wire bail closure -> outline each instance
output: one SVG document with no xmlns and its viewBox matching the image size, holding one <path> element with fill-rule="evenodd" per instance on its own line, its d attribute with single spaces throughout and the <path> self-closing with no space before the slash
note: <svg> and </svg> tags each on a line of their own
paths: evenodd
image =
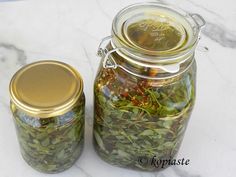
<svg viewBox="0 0 236 177">
<path fill-rule="evenodd" d="M 112 53 L 117 51 L 118 50 L 120 49 L 118 48 L 116 48 L 109 51 L 105 48 L 102 48 L 102 46 L 104 43 L 105 42 L 112 39 L 112 36 L 108 36 L 104 38 L 103 38 L 100 43 L 99 46 L 97 53 L 97 55 L 101 57 L 103 60 L 103 67 L 107 69 L 107 68 L 111 68 L 115 69 L 119 66 L 118 65 L 115 60 L 111 57 L 109 57 Z M 108 60 L 109 59 L 111 60 Z"/>
<path fill-rule="evenodd" d="M 164 79 L 171 78 L 171 76 L 169 76 L 161 78 L 157 78 L 143 75 L 135 73 L 129 70 L 121 65 L 117 64 L 113 57 L 110 57 L 111 54 L 120 50 L 126 50 L 128 53 L 127 49 L 126 49 L 122 47 L 118 47 L 111 50 L 110 51 L 105 48 L 102 47 L 105 42 L 107 41 L 111 41 L 112 37 L 113 36 L 108 36 L 104 38 L 103 38 L 100 43 L 98 48 L 97 55 L 102 58 L 102 62 L 103 68 L 108 69 L 117 69 L 118 67 L 122 69 L 128 73 L 137 77 L 145 79 L 158 80 Z M 184 71 L 178 72 L 180 71 L 180 65 L 186 61 L 187 60 L 183 60 L 183 61 L 179 63 L 174 65 L 164 66 L 159 65 L 158 67 L 157 64 L 155 68 L 158 68 L 170 73 L 175 73 L 179 72 L 178 74 L 178 75 L 183 73 L 184 72 L 191 66 L 194 61 L 195 60 L 192 60 L 188 67 L 183 70 Z"/>
<path fill-rule="evenodd" d="M 121 51 L 122 50 L 129 54 L 131 56 L 136 57 L 138 56 L 136 56 L 124 47 L 116 47 L 111 50 L 109 50 L 105 47 L 102 47 L 105 42 L 107 41 L 111 41 L 113 36 L 112 35 L 104 38 L 101 41 L 98 48 L 97 55 L 102 58 L 103 61 L 102 62 L 104 68 L 106 69 L 111 68 L 111 69 L 115 69 L 118 67 L 131 74 L 138 77 L 149 79 L 154 79 L 156 78 L 151 78 L 147 76 L 139 75 L 141 74 L 134 73 L 121 65 L 117 64 L 117 63 L 111 55 L 112 53 Z M 182 60 L 181 62 L 173 64 L 167 65 L 155 65 L 155 68 L 157 68 L 165 71 L 169 73 L 178 73 L 180 70 L 180 65 L 186 61 L 187 60 Z M 206 22 L 202 16 L 198 14 L 194 13 L 193 14 L 189 14 L 200 29 L 205 26 Z M 200 38 L 200 36 L 199 37 L 198 35 L 198 41 Z M 148 65 L 145 67 L 149 67 Z M 200 34 L 200 32 L 199 31 L 199 36 Z"/>
<path fill-rule="evenodd" d="M 193 19 L 197 25 L 201 28 L 205 26 L 206 25 L 206 21 L 204 19 L 201 15 L 194 13 L 190 13 L 192 14 L 189 14 Z"/>
<path fill-rule="evenodd" d="M 98 48 L 97 55 L 101 57 L 103 61 L 103 67 L 106 68 L 110 68 L 115 69 L 118 67 L 119 67 L 128 72 L 126 68 L 116 63 L 116 62 L 113 57 L 110 57 L 111 54 L 115 52 L 118 52 L 122 50 L 126 52 L 131 56 L 137 57 L 124 47 L 116 47 L 111 50 L 108 51 L 105 46 L 103 49 L 102 45 L 107 41 L 111 41 L 113 36 L 111 35 L 112 36 L 108 36 L 102 39 L 100 43 Z M 180 64 L 181 64 L 186 60 L 184 60 L 179 63 L 170 65 L 164 65 L 166 66 L 160 65 L 156 65 L 155 68 L 158 68 L 170 73 L 177 73 L 180 69 Z M 189 14 L 200 29 L 205 26 L 206 22 L 202 16 L 198 14 L 194 13 L 190 13 L 192 14 Z M 136 74 L 130 71 L 129 72 L 130 74 L 136 75 Z M 200 36 L 199 35 L 198 40 L 200 39 Z M 200 31 L 199 34 L 200 35 Z"/>
<path fill-rule="evenodd" d="M 118 67 L 119 67 L 128 72 L 132 74 L 133 75 L 138 75 L 134 73 L 130 71 L 129 71 L 121 65 L 117 64 L 113 57 L 110 57 L 111 54 L 115 52 L 117 52 L 123 50 L 127 52 L 130 56 L 134 56 L 133 54 L 123 47 L 117 47 L 109 51 L 105 48 L 102 47 L 103 43 L 107 41 L 111 41 L 112 37 L 113 36 L 108 36 L 104 38 L 103 38 L 100 43 L 98 48 L 97 55 L 102 58 L 103 66 L 106 69 L 110 68 L 115 69 Z M 161 69 L 167 72 L 172 73 L 176 73 L 179 71 L 181 62 L 177 64 L 167 65 L 166 66 L 160 65 L 155 65 L 155 68 Z M 138 76 L 141 77 L 141 76 L 142 75 Z"/>
</svg>

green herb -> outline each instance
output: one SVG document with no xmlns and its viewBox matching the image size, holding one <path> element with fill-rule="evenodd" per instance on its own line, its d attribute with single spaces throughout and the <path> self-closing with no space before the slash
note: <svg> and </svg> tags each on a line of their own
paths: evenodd
<svg viewBox="0 0 236 177">
<path fill-rule="evenodd" d="M 156 159 L 163 159 L 174 158 L 179 148 L 194 104 L 195 96 L 195 64 L 188 71 L 174 78 L 164 80 L 160 85 L 159 81 L 147 80 L 139 78 L 133 78 L 127 74 L 120 70 L 106 69 L 101 68 L 95 81 L 94 93 L 95 97 L 94 107 L 95 111 L 94 118 L 94 142 L 95 148 L 98 153 L 103 159 L 111 164 L 135 169 L 148 170 L 157 170 L 151 163 L 145 164 L 140 164 L 138 158 L 144 157 L 150 160 L 156 155 Z"/>
<path fill-rule="evenodd" d="M 57 173 L 65 170 L 72 166 L 81 154 L 83 148 L 84 134 L 84 110 L 85 98 L 83 94 L 77 106 L 70 111 L 60 116 L 48 118 L 42 118 L 32 117 L 27 115 L 23 112 L 19 110 L 12 103 L 11 106 L 17 131 L 18 138 L 20 143 L 21 151 L 23 157 L 28 164 L 37 170 L 42 172 L 49 173 Z"/>
</svg>

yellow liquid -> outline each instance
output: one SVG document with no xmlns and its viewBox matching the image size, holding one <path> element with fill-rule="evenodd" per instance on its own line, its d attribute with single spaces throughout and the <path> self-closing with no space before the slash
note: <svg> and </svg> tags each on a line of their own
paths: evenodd
<svg viewBox="0 0 236 177">
<path fill-rule="evenodd" d="M 184 45 L 187 40 L 185 30 L 180 30 L 178 29 L 168 21 L 164 22 L 156 21 L 158 20 L 148 19 L 144 19 L 129 25 L 126 30 L 126 37 L 130 43 L 136 47 L 151 51 L 163 51 L 172 50 Z"/>
</svg>

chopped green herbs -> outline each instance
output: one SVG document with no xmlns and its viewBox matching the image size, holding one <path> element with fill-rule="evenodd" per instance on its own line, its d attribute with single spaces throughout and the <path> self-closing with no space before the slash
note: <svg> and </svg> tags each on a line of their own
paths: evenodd
<svg viewBox="0 0 236 177">
<path fill-rule="evenodd" d="M 57 173 L 65 170 L 72 166 L 78 158 L 82 151 L 84 138 L 84 111 L 85 99 L 84 94 L 79 101 L 77 106 L 70 111 L 63 115 L 55 117 L 47 118 L 40 118 L 32 117 L 27 115 L 23 112 L 17 109 L 14 104 L 11 104 L 11 108 L 14 116 L 14 119 L 20 144 L 22 156 L 28 164 L 37 170 L 42 172 L 49 173 Z"/>
<path fill-rule="evenodd" d="M 163 159 L 174 158 L 179 148 L 194 104 L 195 96 L 195 63 L 190 68 L 190 69 L 181 75 L 171 78 L 171 83 L 168 78 L 160 84 L 158 84 L 159 81 L 140 79 L 142 78 L 135 78 L 118 69 L 107 69 L 101 68 L 95 81 L 94 91 L 95 97 L 94 107 L 95 111 L 94 116 L 94 142 L 95 148 L 98 153 L 103 159 L 111 164 L 135 169 L 148 170 L 156 170 L 156 168 L 150 164 L 139 164 L 139 158 L 144 157 L 150 159 L 155 156 L 159 159 Z"/>
</svg>

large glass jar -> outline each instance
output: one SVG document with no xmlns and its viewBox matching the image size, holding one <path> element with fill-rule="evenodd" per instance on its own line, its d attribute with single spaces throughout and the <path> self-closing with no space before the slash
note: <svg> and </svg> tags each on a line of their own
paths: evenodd
<svg viewBox="0 0 236 177">
<path fill-rule="evenodd" d="M 103 39 L 99 47 L 98 54 L 102 59 L 95 81 L 94 88 L 94 143 L 95 149 L 101 158 L 111 164 L 118 166 L 151 171 L 154 170 L 159 170 L 161 166 L 158 167 L 153 164 L 153 159 L 160 160 L 172 160 L 176 157 L 194 105 L 196 92 L 196 64 L 194 56 L 195 49 L 199 38 L 199 33 L 201 28 L 205 23 L 201 16 L 197 14 L 189 14 L 173 7 L 166 5 L 155 3 L 143 3 L 129 6 L 119 12 L 113 21 L 112 31 L 112 35 Z M 107 40 L 107 45 L 103 48 L 102 46 Z"/>
<path fill-rule="evenodd" d="M 57 173 L 65 170 L 72 166 L 81 154 L 83 148 L 84 136 L 84 117 L 85 97 L 83 91 L 83 85 L 82 80 L 78 72 L 70 66 L 64 63 L 53 61 L 40 61 L 26 66 L 19 70 L 13 77 L 10 84 L 11 104 L 11 110 L 13 114 L 15 124 L 22 155 L 25 161 L 36 170 L 47 173 Z"/>
</svg>

